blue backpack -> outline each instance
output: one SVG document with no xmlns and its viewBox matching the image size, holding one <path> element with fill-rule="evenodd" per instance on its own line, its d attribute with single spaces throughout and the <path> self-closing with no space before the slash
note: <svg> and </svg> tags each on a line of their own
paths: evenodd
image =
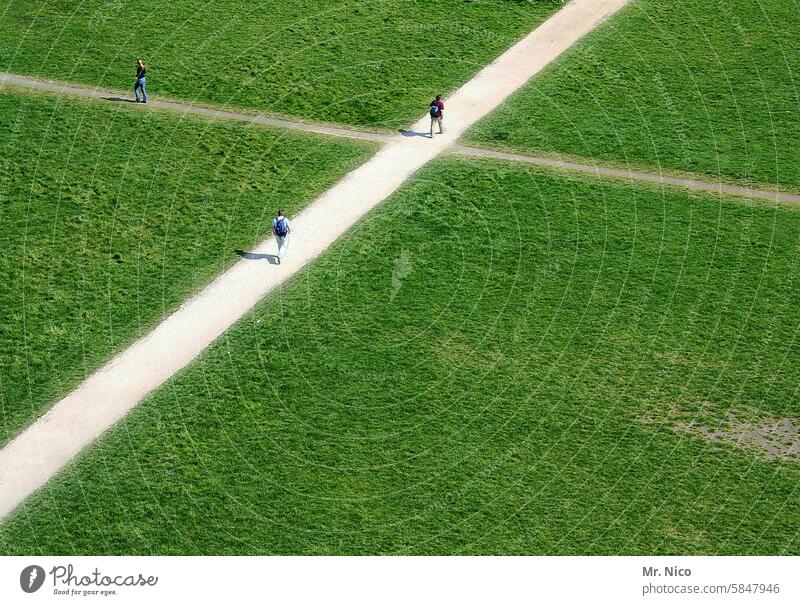
<svg viewBox="0 0 800 605">
<path fill-rule="evenodd" d="M 286 225 L 285 217 L 278 217 L 275 224 L 274 231 L 275 235 L 281 237 L 285 237 L 288 233 L 288 229 Z"/>
<path fill-rule="evenodd" d="M 433 118 L 439 117 L 440 113 L 440 108 L 435 102 L 430 105 L 430 116 Z"/>
</svg>

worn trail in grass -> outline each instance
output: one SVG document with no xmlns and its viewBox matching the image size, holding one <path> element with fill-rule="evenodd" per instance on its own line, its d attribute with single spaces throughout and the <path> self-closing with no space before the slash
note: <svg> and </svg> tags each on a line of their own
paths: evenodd
<svg viewBox="0 0 800 605">
<path fill-rule="evenodd" d="M 266 237 L 274 208 L 283 205 L 292 214 L 372 153 L 372 145 L 231 124 L 222 124 L 153 113 L 144 114 L 90 102 L 75 103 L 47 97 L 4 91 L 0 96 L 1 131 L 0 214 L 0 264 L 4 277 L 0 286 L 0 442 L 4 442 L 117 351 L 151 329 L 154 324 L 236 259 L 234 252 Z"/>
<path fill-rule="evenodd" d="M 76 3 L 69 0 L 29 0 L 9 4 L 0 20 L 0 69 L 111 88 L 133 87 L 135 58 L 143 57 L 148 67 L 148 88 L 154 93 L 318 120 L 396 128 L 407 126 L 425 111 L 432 94 L 450 92 L 563 5 L 559 0 L 524 2 L 500 0 L 465 2 L 458 0 L 300 0 L 230 1 L 219 3 L 191 0 L 142 0 L 135 5 L 92 0 Z"/>
<path fill-rule="evenodd" d="M 672 185 L 699 191 L 704 191 L 793 204 L 800 203 L 800 195 L 769 188 L 737 185 L 720 180 L 713 180 L 704 175 L 689 174 L 673 175 L 661 171 L 653 172 L 601 165 L 595 160 L 577 157 L 572 161 L 545 156 L 515 153 L 472 146 L 456 145 L 453 150 L 462 155 L 492 158 L 552 167 L 561 170 L 577 171 L 589 176 L 607 176 Z M 395 135 L 374 130 L 363 130 L 308 121 L 293 121 L 247 112 L 237 112 L 183 102 L 162 99 L 149 102 L 146 110 L 164 110 L 199 116 L 212 120 L 223 119 L 270 126 L 292 130 L 342 137 L 348 139 L 365 140 L 385 143 L 391 141 Z M 0 71 L 0 82 L 19 90 L 29 90 L 106 100 L 115 93 L 98 88 L 37 79 Z"/>
<path fill-rule="evenodd" d="M 733 0 L 692 0 L 686 3 L 661 0 L 638 0 L 580 44 L 508 102 L 506 107 L 475 127 L 468 140 L 486 145 L 595 158 L 617 164 L 701 173 L 747 183 L 762 183 L 783 189 L 800 190 L 800 166 L 796 160 L 800 146 L 800 118 L 798 88 L 800 52 L 796 42 L 800 19 L 796 0 L 772 0 L 768 2 L 740 2 Z"/>
<path fill-rule="evenodd" d="M 800 213 L 731 203 L 717 198 L 558 177 L 524 166 L 449 159 L 438 160 L 286 286 L 268 298 L 185 371 L 153 395 L 87 453 L 19 509 L 0 527 L 0 550 L 8 554 L 514 553 L 537 554 L 797 554 L 798 462 L 762 459 L 762 452 L 713 443 L 682 428 L 677 420 L 722 421 L 731 410 L 754 419 L 798 417 L 798 248 Z"/>
</svg>

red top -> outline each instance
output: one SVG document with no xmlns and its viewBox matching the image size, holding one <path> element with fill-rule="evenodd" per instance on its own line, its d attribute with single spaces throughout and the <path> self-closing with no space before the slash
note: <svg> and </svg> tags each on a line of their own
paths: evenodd
<svg viewBox="0 0 800 605">
<path fill-rule="evenodd" d="M 445 109 L 444 103 L 440 100 L 435 100 L 430 104 L 432 105 L 436 105 L 440 108 L 440 113 L 439 117 L 443 116 L 444 107 Z"/>
</svg>

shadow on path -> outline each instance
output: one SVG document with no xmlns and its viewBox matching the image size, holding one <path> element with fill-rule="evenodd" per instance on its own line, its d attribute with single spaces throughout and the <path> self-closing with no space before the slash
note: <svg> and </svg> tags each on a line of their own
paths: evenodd
<svg viewBox="0 0 800 605">
<path fill-rule="evenodd" d="M 118 97 L 101 97 L 105 100 L 115 102 L 120 102 L 133 103 L 137 102 L 134 99 Z"/>
<path fill-rule="evenodd" d="M 240 257 L 247 260 L 261 260 L 265 259 L 271 264 L 277 264 L 277 256 L 269 254 L 251 253 L 240 250 L 236 250 L 235 253 Z"/>
<path fill-rule="evenodd" d="M 419 137 L 430 138 L 430 132 L 420 132 L 404 129 L 400 129 L 399 131 L 402 136 L 407 137 Z"/>
</svg>

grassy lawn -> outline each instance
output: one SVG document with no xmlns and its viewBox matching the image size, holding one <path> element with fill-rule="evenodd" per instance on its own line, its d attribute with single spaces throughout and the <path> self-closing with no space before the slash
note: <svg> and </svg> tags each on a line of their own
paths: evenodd
<svg viewBox="0 0 800 605">
<path fill-rule="evenodd" d="M 680 425 L 685 419 L 723 426 L 732 413 L 760 424 L 771 419 L 798 418 L 799 213 L 676 192 L 565 178 L 524 167 L 447 158 L 430 167 L 285 287 L 267 299 L 192 365 L 149 399 L 0 527 L 0 551 L 9 554 L 362 554 L 369 553 L 668 554 L 799 554 L 798 511 L 799 460 L 766 460 L 760 450 L 710 440 Z"/>
<path fill-rule="evenodd" d="M 800 190 L 800 165 L 796 160 L 800 145 L 800 108 L 798 104 L 798 77 L 800 73 L 800 49 L 794 41 L 800 25 L 800 14 L 796 0 L 772 0 L 768 2 L 743 2 L 732 0 L 691 0 L 683 3 L 665 0 L 636 0 L 615 18 L 584 40 L 468 135 L 471 140 L 488 146 L 591 157 L 617 164 L 702 173 L 727 180 Z"/>
<path fill-rule="evenodd" d="M 275 206 L 283 205 L 293 213 L 371 154 L 372 146 L 225 123 L 212 123 L 91 102 L 58 101 L 51 97 L 12 93 L 9 88 L 0 92 L 0 270 L 0 445 L 117 351 L 142 334 L 237 258 L 233 250 L 247 247 L 266 236 Z"/>
<path fill-rule="evenodd" d="M 313 119 L 379 127 L 401 128 L 425 113 L 432 94 L 453 90 L 562 5 L 558 0 L 482 0 L 474 3 L 461 0 L 292 0 L 204 2 L 193 0 L 143 0 L 135 4 L 94 0 L 20 0 L 7 6 L 0 20 L 0 69 L 115 88 L 132 88 L 135 57 L 142 56 L 149 69 L 148 85 L 150 92 Z"/>
</svg>

